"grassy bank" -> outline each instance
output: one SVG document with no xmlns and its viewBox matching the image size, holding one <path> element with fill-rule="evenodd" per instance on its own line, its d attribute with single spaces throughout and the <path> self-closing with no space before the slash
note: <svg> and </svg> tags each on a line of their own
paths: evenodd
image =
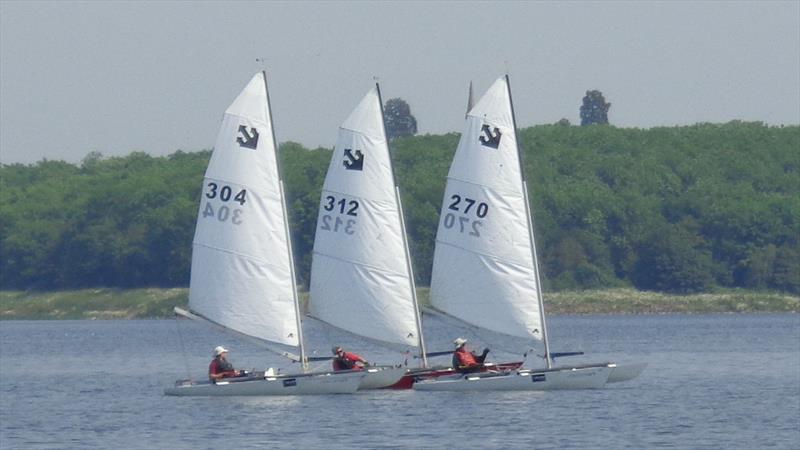
<svg viewBox="0 0 800 450">
<path fill-rule="evenodd" d="M 737 313 L 800 312 L 800 297 L 779 293 L 760 292 L 741 290 L 732 290 L 721 292 L 690 295 L 674 295 L 655 292 L 638 291 L 631 289 L 611 289 L 604 290 L 570 291 L 545 294 L 545 308 L 548 313 L 560 314 L 645 314 L 680 313 Z"/>
<path fill-rule="evenodd" d="M 149 288 L 128 290 L 108 289 L 89 289 L 65 291 L 0 291 L 0 319 L 122 319 L 167 317 L 172 315 L 173 306 L 186 305 L 189 289 L 183 288 L 163 289 Z"/>
<path fill-rule="evenodd" d="M 680 296 L 627 289 L 556 292 L 545 294 L 545 307 L 548 314 L 650 314 L 673 313 L 731 313 L 800 312 L 800 297 L 785 294 L 736 290 L 717 293 Z M 105 289 L 93 289 L 45 292 L 25 291 L 0 291 L 0 319 L 123 319 L 172 317 L 173 306 L 185 306 L 188 298 L 188 288 L 158 289 L 152 288 L 127 290 Z M 419 288 L 419 302 L 424 305 L 428 303 L 428 288 Z M 308 294 L 301 292 L 301 302 L 306 303 Z"/>
</svg>

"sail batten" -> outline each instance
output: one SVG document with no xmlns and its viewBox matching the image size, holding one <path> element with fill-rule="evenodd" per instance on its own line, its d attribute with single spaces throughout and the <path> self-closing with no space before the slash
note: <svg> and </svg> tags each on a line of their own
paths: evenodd
<svg viewBox="0 0 800 450">
<path fill-rule="evenodd" d="M 544 332 L 539 310 L 536 265 L 533 257 L 526 201 L 510 97 L 506 78 L 499 78 L 468 112 L 463 133 L 449 171 L 436 239 L 431 285 L 431 302 L 433 307 L 468 324 L 500 333 L 530 339 L 542 339 Z"/>
<path fill-rule="evenodd" d="M 400 206 L 396 195 L 388 144 L 384 129 L 379 93 L 376 85 L 360 102 L 339 128 L 337 140 L 322 190 L 312 261 L 309 308 L 310 314 L 321 321 L 371 340 L 418 347 L 418 333 L 415 315 L 413 286 L 400 216 Z"/>
</svg>

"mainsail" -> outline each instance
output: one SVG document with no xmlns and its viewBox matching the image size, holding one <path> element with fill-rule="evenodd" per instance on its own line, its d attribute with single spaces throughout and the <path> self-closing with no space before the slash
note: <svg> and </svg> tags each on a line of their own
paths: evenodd
<svg viewBox="0 0 800 450">
<path fill-rule="evenodd" d="M 379 89 L 376 85 L 361 101 L 341 126 L 322 191 L 313 254 L 310 288 L 310 314 L 331 325 L 374 340 L 410 346 L 420 345 L 415 293 L 398 195 L 396 191 L 383 119 Z"/>
<path fill-rule="evenodd" d="M 431 302 L 433 307 L 466 323 L 496 332 L 524 338 L 542 339 L 544 334 L 530 220 L 517 142 L 508 79 L 504 77 L 497 80 L 468 112 L 464 129 L 448 175 L 436 240 L 431 285 Z"/>
<path fill-rule="evenodd" d="M 191 311 L 217 324 L 252 337 L 282 344 L 299 346 L 300 339 L 290 245 L 266 85 L 266 77 L 263 72 L 254 76 L 249 83 L 225 112 L 212 156 L 205 175 L 193 246 L 189 304 Z"/>
</svg>

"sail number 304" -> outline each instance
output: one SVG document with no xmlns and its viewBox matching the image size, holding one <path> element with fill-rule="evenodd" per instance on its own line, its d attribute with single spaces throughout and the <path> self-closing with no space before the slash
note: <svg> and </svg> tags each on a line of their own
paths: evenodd
<svg viewBox="0 0 800 450">
<path fill-rule="evenodd" d="M 221 222 L 225 222 L 229 221 L 235 225 L 242 224 L 242 209 L 234 205 L 230 206 L 226 203 L 237 203 L 242 207 L 246 202 L 246 196 L 247 192 L 244 188 L 234 194 L 234 189 L 226 185 L 221 186 L 214 182 L 210 182 L 206 185 L 206 189 L 204 194 L 207 199 L 212 200 L 217 199 L 224 203 L 216 208 L 207 200 L 202 213 L 202 218 L 215 218 Z"/>
<path fill-rule="evenodd" d="M 443 224 L 446 229 L 454 229 L 456 226 L 460 233 L 466 232 L 471 236 L 480 237 L 480 231 L 483 226 L 483 219 L 487 216 L 489 208 L 488 204 L 484 202 L 454 194 L 448 207 L 448 212 L 443 216 Z M 449 211 L 455 211 L 460 214 L 453 213 Z"/>
</svg>

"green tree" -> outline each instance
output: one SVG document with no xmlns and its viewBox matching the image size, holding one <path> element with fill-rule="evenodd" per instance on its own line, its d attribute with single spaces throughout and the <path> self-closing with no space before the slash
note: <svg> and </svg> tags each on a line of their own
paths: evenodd
<svg viewBox="0 0 800 450">
<path fill-rule="evenodd" d="M 309 285 L 314 240 L 317 224 L 317 216 L 319 209 L 321 190 L 332 154 L 330 149 L 319 148 L 314 150 L 308 150 L 298 143 L 287 142 L 280 145 L 282 176 L 286 184 L 287 206 L 291 228 L 293 249 L 298 282 L 307 286 Z"/>
<path fill-rule="evenodd" d="M 388 140 L 393 140 L 398 137 L 411 136 L 417 134 L 417 122 L 415 118 L 411 113 L 410 107 L 407 102 L 399 98 L 394 98 L 386 101 L 384 108 L 384 113 L 386 124 L 386 129 Z"/>
<path fill-rule="evenodd" d="M 608 114 L 611 104 L 606 102 L 602 93 L 598 90 L 590 90 L 592 91 L 587 91 L 580 108 L 581 125 L 583 126 L 595 124 L 608 124 Z"/>
<path fill-rule="evenodd" d="M 800 246 L 796 242 L 792 246 L 783 246 L 778 249 L 773 268 L 773 273 L 770 287 L 778 290 L 795 293 L 800 293 Z"/>
<path fill-rule="evenodd" d="M 711 270 L 712 261 L 709 252 L 703 249 L 699 237 L 690 235 L 684 229 L 674 225 L 668 225 L 654 231 L 642 245 L 632 275 L 632 281 L 637 288 L 645 290 L 653 290 L 687 294 L 706 291 L 712 284 Z"/>
<path fill-rule="evenodd" d="M 573 289 L 631 284 L 648 289 L 693 292 L 717 286 L 777 290 L 800 294 L 800 204 L 800 126 L 771 127 L 759 122 L 737 122 L 643 129 L 544 125 L 518 130 L 533 211 L 543 282 L 546 288 Z M 29 165 L 0 165 L 0 286 L 5 289 L 95 287 L 182 286 L 188 284 L 192 243 L 203 177 L 211 152 L 177 152 L 162 158 L 139 153 L 109 158 L 91 152 L 79 166 L 59 161 L 42 161 Z M 396 179 L 401 192 L 415 276 L 419 285 L 428 285 L 445 181 L 460 136 L 456 133 L 395 139 L 391 144 Z M 330 160 L 330 149 L 309 150 L 297 143 L 282 143 L 280 152 L 299 281 L 307 284 L 322 183 Z"/>
</svg>

